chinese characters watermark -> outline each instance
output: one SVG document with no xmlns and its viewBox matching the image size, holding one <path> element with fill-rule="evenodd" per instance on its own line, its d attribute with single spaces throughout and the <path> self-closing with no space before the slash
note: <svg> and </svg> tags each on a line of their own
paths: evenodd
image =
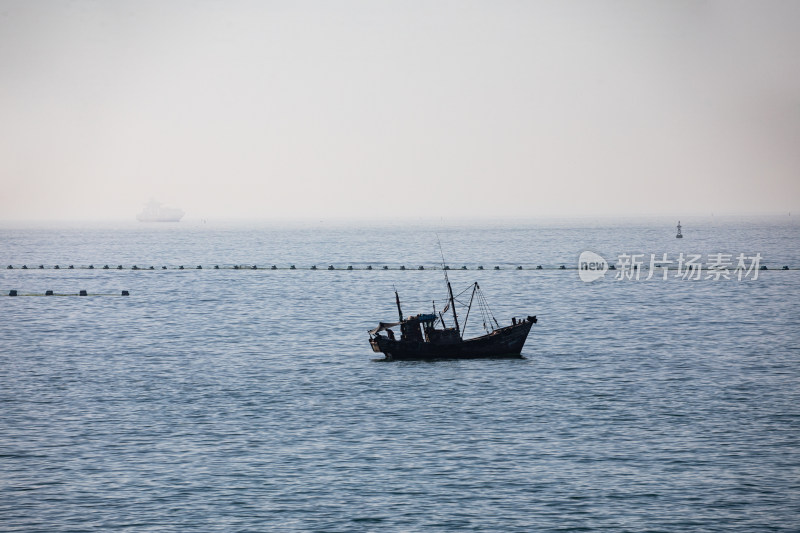
<svg viewBox="0 0 800 533">
<path fill-rule="evenodd" d="M 667 253 L 659 254 L 620 254 L 615 264 L 611 265 L 600 255 L 590 251 L 584 251 L 579 258 L 579 275 L 582 281 L 590 282 L 605 276 L 606 272 L 610 270 L 615 271 L 614 279 L 618 281 L 626 280 L 639 281 L 647 281 L 653 279 L 667 280 L 671 277 L 686 280 L 748 280 L 757 280 L 762 258 L 761 254 L 748 255 L 741 253 L 737 255 L 721 253 L 707 254 L 704 262 L 702 254 L 681 253 L 676 257 L 670 257 Z"/>
</svg>

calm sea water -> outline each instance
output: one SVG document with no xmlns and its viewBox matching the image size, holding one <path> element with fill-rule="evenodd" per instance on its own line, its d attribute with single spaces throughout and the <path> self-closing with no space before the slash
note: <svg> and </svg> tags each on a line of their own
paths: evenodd
<svg viewBox="0 0 800 533">
<path fill-rule="evenodd" d="M 800 226 L 788 218 L 765 220 L 686 219 L 683 240 L 674 239 L 674 221 L 547 221 L 493 225 L 230 225 L 183 223 L 172 225 L 6 225 L 0 228 L 0 266 L 0 289 L 28 294 L 89 292 L 96 296 L 0 296 L 0 521 L 3 531 L 730 531 L 799 531 L 800 521 L 800 270 L 775 270 L 784 265 L 800 269 Z M 449 274 L 456 289 L 478 280 L 501 324 L 532 313 L 539 317 L 519 360 L 375 363 L 366 332 L 380 320 L 395 320 L 393 286 L 400 292 L 406 314 L 429 311 L 431 299 L 445 296 L 441 271 L 396 270 L 438 263 L 437 230 L 450 265 L 470 269 Z M 580 251 L 589 249 L 613 261 L 620 253 L 761 253 L 768 268 L 755 279 L 615 281 L 613 271 L 594 283 L 581 283 L 575 268 Z M 216 264 L 278 265 L 281 270 L 210 270 Z M 124 270 L 85 270 L 88 265 L 124 265 Z M 20 270 L 21 264 L 61 268 Z M 133 264 L 158 271 L 131 271 Z"/>
</svg>

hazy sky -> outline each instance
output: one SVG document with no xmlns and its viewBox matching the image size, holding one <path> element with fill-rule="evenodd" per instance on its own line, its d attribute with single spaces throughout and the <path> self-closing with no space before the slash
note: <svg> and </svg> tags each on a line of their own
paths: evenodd
<svg viewBox="0 0 800 533">
<path fill-rule="evenodd" d="M 750 1 L 382 1 L 0 1 L 0 219 L 44 219 L 133 218 L 150 195 L 187 211 L 187 217 L 461 217 L 745 213 L 800 212 L 800 2 Z"/>
</svg>

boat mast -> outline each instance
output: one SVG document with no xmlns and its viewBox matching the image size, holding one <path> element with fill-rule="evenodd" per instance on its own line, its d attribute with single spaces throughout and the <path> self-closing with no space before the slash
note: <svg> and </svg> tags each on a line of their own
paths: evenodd
<svg viewBox="0 0 800 533">
<path fill-rule="evenodd" d="M 442 266 L 444 274 L 448 289 L 450 304 L 453 313 L 455 325 L 456 332 L 460 337 L 460 330 L 456 311 L 452 289 L 450 284 L 442 248 L 441 243 L 437 234 L 437 241 L 439 245 L 442 258 Z"/>
<path fill-rule="evenodd" d="M 403 316 L 400 303 L 399 296 L 399 295 L 396 289 L 395 288 L 396 303 L 398 311 L 399 321 L 402 322 L 403 320 Z"/>
<path fill-rule="evenodd" d="M 450 305 L 452 309 L 454 318 L 456 332 L 460 337 L 460 330 L 456 311 L 455 307 L 453 294 L 452 290 L 451 285 L 448 278 L 447 285 L 449 293 Z M 445 276 L 447 280 L 447 275 L 445 271 Z"/>
</svg>

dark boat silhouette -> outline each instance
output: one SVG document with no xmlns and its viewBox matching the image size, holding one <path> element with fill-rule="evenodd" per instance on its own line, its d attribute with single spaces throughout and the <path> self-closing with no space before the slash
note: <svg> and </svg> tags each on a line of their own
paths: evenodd
<svg viewBox="0 0 800 533">
<path fill-rule="evenodd" d="M 399 295 L 395 289 L 395 295 L 399 321 L 391 323 L 379 323 L 378 327 L 370 330 L 370 344 L 374 352 L 385 354 L 386 360 L 419 360 L 521 357 L 521 351 L 531 328 L 537 321 L 534 315 L 518 320 L 513 317 L 510 325 L 501 327 L 493 315 L 477 282 L 468 287 L 461 294 L 465 293 L 472 287 L 472 291 L 463 325 L 459 324 L 452 288 L 445 269 L 445 279 L 448 291 L 448 305 L 439 313 L 433 312 L 403 318 Z M 469 320 L 474 302 L 479 308 L 486 334 L 467 339 L 463 339 L 463 333 Z M 453 328 L 446 327 L 444 316 L 448 309 L 452 310 Z M 396 338 L 391 327 L 400 326 L 400 339 Z M 380 335 L 385 331 L 387 335 Z"/>
</svg>

